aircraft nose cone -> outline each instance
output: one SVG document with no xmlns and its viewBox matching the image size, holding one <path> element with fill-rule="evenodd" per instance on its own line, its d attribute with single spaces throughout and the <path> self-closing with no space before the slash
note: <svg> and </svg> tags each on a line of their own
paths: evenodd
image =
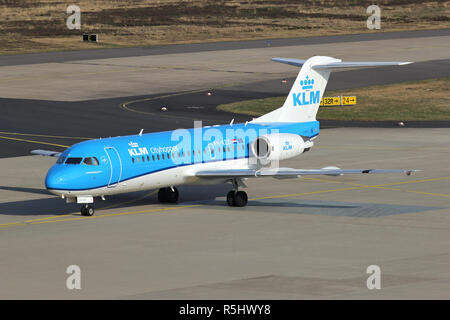
<svg viewBox="0 0 450 320">
<path fill-rule="evenodd" d="M 61 169 L 55 166 L 48 171 L 48 172 L 45 179 L 45 185 L 47 189 L 59 189 L 63 187 L 65 183 L 64 178 L 62 174 Z"/>
</svg>

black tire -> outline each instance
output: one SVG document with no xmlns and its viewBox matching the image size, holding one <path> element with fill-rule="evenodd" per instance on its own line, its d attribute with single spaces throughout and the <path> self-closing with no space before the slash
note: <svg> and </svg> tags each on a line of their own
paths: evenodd
<svg viewBox="0 0 450 320">
<path fill-rule="evenodd" d="M 87 216 L 93 216 L 95 212 L 94 208 L 92 207 L 94 206 L 89 206 L 91 205 L 87 206 L 85 214 Z"/>
<path fill-rule="evenodd" d="M 248 196 L 247 196 L 246 192 L 242 191 L 237 191 L 234 197 L 234 202 L 236 207 L 243 207 L 247 205 L 248 200 Z"/>
<path fill-rule="evenodd" d="M 160 188 L 158 192 L 158 201 L 162 203 L 166 203 L 168 201 L 167 192 L 167 188 Z"/>
<path fill-rule="evenodd" d="M 232 207 L 235 206 L 235 191 L 233 190 L 229 192 L 228 191 L 227 198 L 227 204 Z"/>
<path fill-rule="evenodd" d="M 88 205 L 84 205 L 81 209 L 81 214 L 84 216 L 93 216 L 95 212 L 94 208 L 92 207 L 94 206 Z"/>
<path fill-rule="evenodd" d="M 167 202 L 170 203 L 176 203 L 178 201 L 179 197 L 179 193 L 177 189 L 178 188 L 173 187 L 173 191 L 172 188 L 167 188 L 166 193 Z"/>
</svg>

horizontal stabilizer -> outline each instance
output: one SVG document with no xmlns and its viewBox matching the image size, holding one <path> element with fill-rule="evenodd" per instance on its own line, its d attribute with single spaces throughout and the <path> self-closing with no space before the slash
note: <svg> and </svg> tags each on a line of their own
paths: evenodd
<svg viewBox="0 0 450 320">
<path fill-rule="evenodd" d="M 59 157 L 61 154 L 61 152 L 55 151 L 42 150 L 38 149 L 39 150 L 32 150 L 31 153 L 32 154 L 46 156 Z"/>
<path fill-rule="evenodd" d="M 286 58 L 272 58 L 271 60 L 273 61 L 282 63 L 290 65 L 295 66 L 301 67 L 307 61 L 305 60 L 296 59 Z"/>
<path fill-rule="evenodd" d="M 333 63 L 313 66 L 312 68 L 318 70 L 327 70 L 332 71 L 347 68 L 353 68 L 351 69 L 360 68 L 380 67 L 385 66 L 398 66 L 410 64 L 413 62 L 335 62 Z"/>
<path fill-rule="evenodd" d="M 348 68 L 366 68 L 371 67 L 394 66 L 398 66 L 410 64 L 413 62 L 406 62 L 390 61 L 386 62 L 374 61 L 360 61 L 362 62 L 352 61 L 343 62 L 337 58 L 336 62 L 321 64 L 320 63 L 312 66 L 311 69 L 322 70 L 329 70 L 331 71 L 339 69 Z M 272 58 L 272 61 L 278 62 L 294 66 L 302 67 L 306 60 L 286 58 Z"/>
</svg>

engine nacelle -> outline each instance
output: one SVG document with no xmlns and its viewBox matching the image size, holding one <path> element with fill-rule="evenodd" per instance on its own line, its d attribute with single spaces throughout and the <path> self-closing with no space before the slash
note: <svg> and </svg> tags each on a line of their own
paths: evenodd
<svg viewBox="0 0 450 320">
<path fill-rule="evenodd" d="M 267 135 L 263 135 L 254 140 L 251 145 L 252 156 L 258 159 L 263 164 L 267 164 L 271 161 L 276 161 L 288 159 L 299 155 L 308 151 L 313 146 L 313 142 L 306 137 L 294 134 L 269 134 Z"/>
</svg>

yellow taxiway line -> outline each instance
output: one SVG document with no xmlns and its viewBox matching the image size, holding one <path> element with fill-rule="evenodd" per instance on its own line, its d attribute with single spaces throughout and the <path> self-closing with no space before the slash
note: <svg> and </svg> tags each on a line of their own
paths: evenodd
<svg viewBox="0 0 450 320">
<path fill-rule="evenodd" d="M 375 185 L 368 185 L 336 181 L 327 179 L 315 178 L 303 178 L 309 180 L 321 181 L 329 183 L 335 183 L 351 185 L 351 186 L 343 188 L 330 189 L 306 192 L 289 194 L 275 195 L 253 198 L 248 200 L 257 200 L 268 199 L 285 198 L 326 193 L 363 189 L 372 188 L 382 189 L 405 192 L 427 195 L 445 197 L 450 197 L 448 194 L 434 193 L 410 190 L 404 190 L 396 188 L 388 188 L 388 186 L 428 182 L 435 182 L 450 179 L 450 177 L 442 177 L 438 178 L 434 178 L 408 181 L 402 181 L 385 184 Z M 78 216 L 74 216 L 74 214 L 67 214 L 48 217 L 15 222 L 0 224 L 0 228 L 5 228 L 10 227 L 42 224 L 58 222 L 95 219 L 109 217 L 159 212 L 173 211 L 174 210 L 188 208 L 200 207 L 202 204 L 196 204 L 194 205 L 186 205 L 152 209 L 139 211 L 130 211 L 97 215 L 90 217 Z M 156 193 L 156 189 L 145 195 L 132 200 L 108 206 L 98 209 L 99 211 L 109 209 L 136 202 Z"/>
<path fill-rule="evenodd" d="M 25 142 L 39 144 L 55 146 L 64 148 L 68 148 L 71 146 L 57 144 L 46 142 L 32 140 L 16 138 L 10 137 L 0 136 L 0 139 L 12 140 L 17 141 Z"/>
<path fill-rule="evenodd" d="M 64 136 L 50 135 L 39 134 L 27 133 L 7 132 L 4 132 L 0 131 L 0 134 L 13 135 L 25 136 L 40 137 L 53 138 L 64 139 L 68 139 L 87 140 L 91 140 L 95 138 L 81 137 Z"/>
</svg>

